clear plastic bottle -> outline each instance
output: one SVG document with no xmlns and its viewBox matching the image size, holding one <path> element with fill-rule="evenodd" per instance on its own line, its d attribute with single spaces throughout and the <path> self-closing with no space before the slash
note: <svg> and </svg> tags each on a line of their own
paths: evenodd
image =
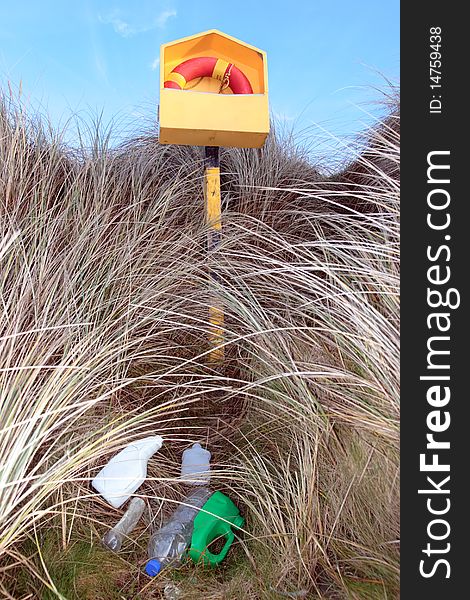
<svg viewBox="0 0 470 600">
<path fill-rule="evenodd" d="M 181 468 L 181 479 L 191 483 L 189 493 L 175 511 L 168 522 L 151 536 L 148 546 L 148 552 L 149 560 L 146 565 L 145 570 L 148 575 L 152 577 L 156 575 L 164 568 L 171 564 L 177 564 L 183 557 L 185 550 L 190 544 L 196 515 L 212 494 L 209 487 L 210 475 L 210 463 L 211 453 L 196 442 L 192 447 L 187 449 L 183 452 Z"/>
<path fill-rule="evenodd" d="M 137 524 L 141 517 L 145 508 L 145 504 L 144 500 L 138 497 L 134 497 L 131 501 L 128 508 L 118 523 L 103 536 L 102 542 L 106 547 L 115 552 L 119 552 L 122 545 L 123 540 L 130 534 Z"/>
<path fill-rule="evenodd" d="M 200 508 L 204 505 L 213 492 L 208 487 L 202 486 L 197 486 L 192 489 L 190 494 L 184 499 L 182 504 L 175 511 L 169 521 L 152 535 L 149 541 L 148 550 L 149 560 L 146 565 L 145 570 L 148 575 L 152 577 L 157 575 L 162 569 L 170 565 L 175 565 L 179 563 L 183 557 L 185 551 L 191 540 L 193 530 L 194 520 Z"/>
</svg>

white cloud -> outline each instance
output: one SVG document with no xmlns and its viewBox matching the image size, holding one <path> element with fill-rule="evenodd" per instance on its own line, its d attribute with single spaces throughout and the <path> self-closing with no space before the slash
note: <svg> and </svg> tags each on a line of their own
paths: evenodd
<svg viewBox="0 0 470 600">
<path fill-rule="evenodd" d="M 136 22 L 130 22 L 123 17 L 122 11 L 118 9 L 115 9 L 104 16 L 100 15 L 98 17 L 99 21 L 104 24 L 111 25 L 116 33 L 123 37 L 127 38 L 132 36 L 150 31 L 154 29 L 164 29 L 169 19 L 178 15 L 175 9 L 168 9 L 163 11 L 155 18 L 144 24 Z"/>
<path fill-rule="evenodd" d="M 156 71 L 159 66 L 160 62 L 160 58 L 155 58 L 151 64 L 150 67 L 152 71 Z"/>
<path fill-rule="evenodd" d="M 159 28 L 164 28 L 169 18 L 178 16 L 176 10 L 172 9 L 170 10 L 166 10 L 161 13 L 157 18 L 156 21 L 156 26 Z"/>
<path fill-rule="evenodd" d="M 111 22 L 116 33 L 120 34 L 124 37 L 129 37 L 135 34 L 137 31 L 133 28 L 127 22 L 123 21 L 118 18 L 114 18 Z"/>
</svg>

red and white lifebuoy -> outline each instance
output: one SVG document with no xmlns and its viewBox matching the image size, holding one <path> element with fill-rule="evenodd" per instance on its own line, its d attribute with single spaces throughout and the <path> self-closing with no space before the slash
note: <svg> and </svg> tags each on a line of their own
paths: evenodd
<svg viewBox="0 0 470 600">
<path fill-rule="evenodd" d="M 197 57 L 186 60 L 175 67 L 170 73 L 167 80 L 163 83 L 165 88 L 184 89 L 187 83 L 196 78 L 209 77 L 217 79 L 223 82 L 225 79 L 234 94 L 252 94 L 253 92 L 250 82 L 244 73 L 235 65 L 224 60 L 213 57 Z"/>
</svg>

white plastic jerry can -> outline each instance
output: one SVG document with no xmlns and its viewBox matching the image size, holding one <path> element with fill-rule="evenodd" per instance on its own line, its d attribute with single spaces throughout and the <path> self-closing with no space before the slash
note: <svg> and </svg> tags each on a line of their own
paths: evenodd
<svg viewBox="0 0 470 600">
<path fill-rule="evenodd" d="M 194 445 L 183 452 L 181 468 L 181 479 L 187 483 L 193 485 L 205 485 L 209 483 L 210 477 L 210 464 L 211 454 L 208 450 L 203 448 L 199 443 L 192 444 Z"/>
<path fill-rule="evenodd" d="M 147 467 L 149 458 L 162 447 L 163 440 L 161 436 L 152 436 L 132 443 L 117 454 L 106 464 L 92 481 L 92 485 L 110 505 L 116 508 L 122 506 L 144 481 L 147 475 Z"/>
</svg>

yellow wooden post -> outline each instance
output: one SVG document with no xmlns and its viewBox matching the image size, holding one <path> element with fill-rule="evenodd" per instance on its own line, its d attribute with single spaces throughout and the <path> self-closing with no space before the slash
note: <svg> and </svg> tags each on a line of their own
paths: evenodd
<svg viewBox="0 0 470 600">
<path fill-rule="evenodd" d="M 159 143 L 205 146 L 204 195 L 208 235 L 209 305 L 209 339 L 211 347 L 209 359 L 213 364 L 224 361 L 224 309 L 221 297 L 217 290 L 217 274 L 213 266 L 222 238 L 219 147 L 261 148 L 269 132 L 268 75 L 266 53 L 262 50 L 215 29 L 206 31 L 161 45 L 160 61 Z M 181 71 L 188 62 L 198 59 L 208 60 L 214 65 L 211 71 L 199 76 L 191 72 Z M 240 73 L 247 86 L 241 89 L 237 83 L 240 79 Z"/>
<path fill-rule="evenodd" d="M 209 278 L 209 295 L 210 299 L 209 312 L 209 320 L 210 324 L 209 341 L 212 349 L 209 355 L 210 362 L 219 363 L 224 360 L 224 349 L 222 345 L 224 340 L 223 330 L 224 326 L 224 313 L 221 300 L 215 288 L 217 277 L 211 267 L 214 253 L 220 245 L 222 224 L 221 219 L 220 167 L 218 147 L 205 146 L 205 155 L 204 192 L 205 203 L 206 221 L 208 227 L 208 237 L 207 242 Z"/>
</svg>

